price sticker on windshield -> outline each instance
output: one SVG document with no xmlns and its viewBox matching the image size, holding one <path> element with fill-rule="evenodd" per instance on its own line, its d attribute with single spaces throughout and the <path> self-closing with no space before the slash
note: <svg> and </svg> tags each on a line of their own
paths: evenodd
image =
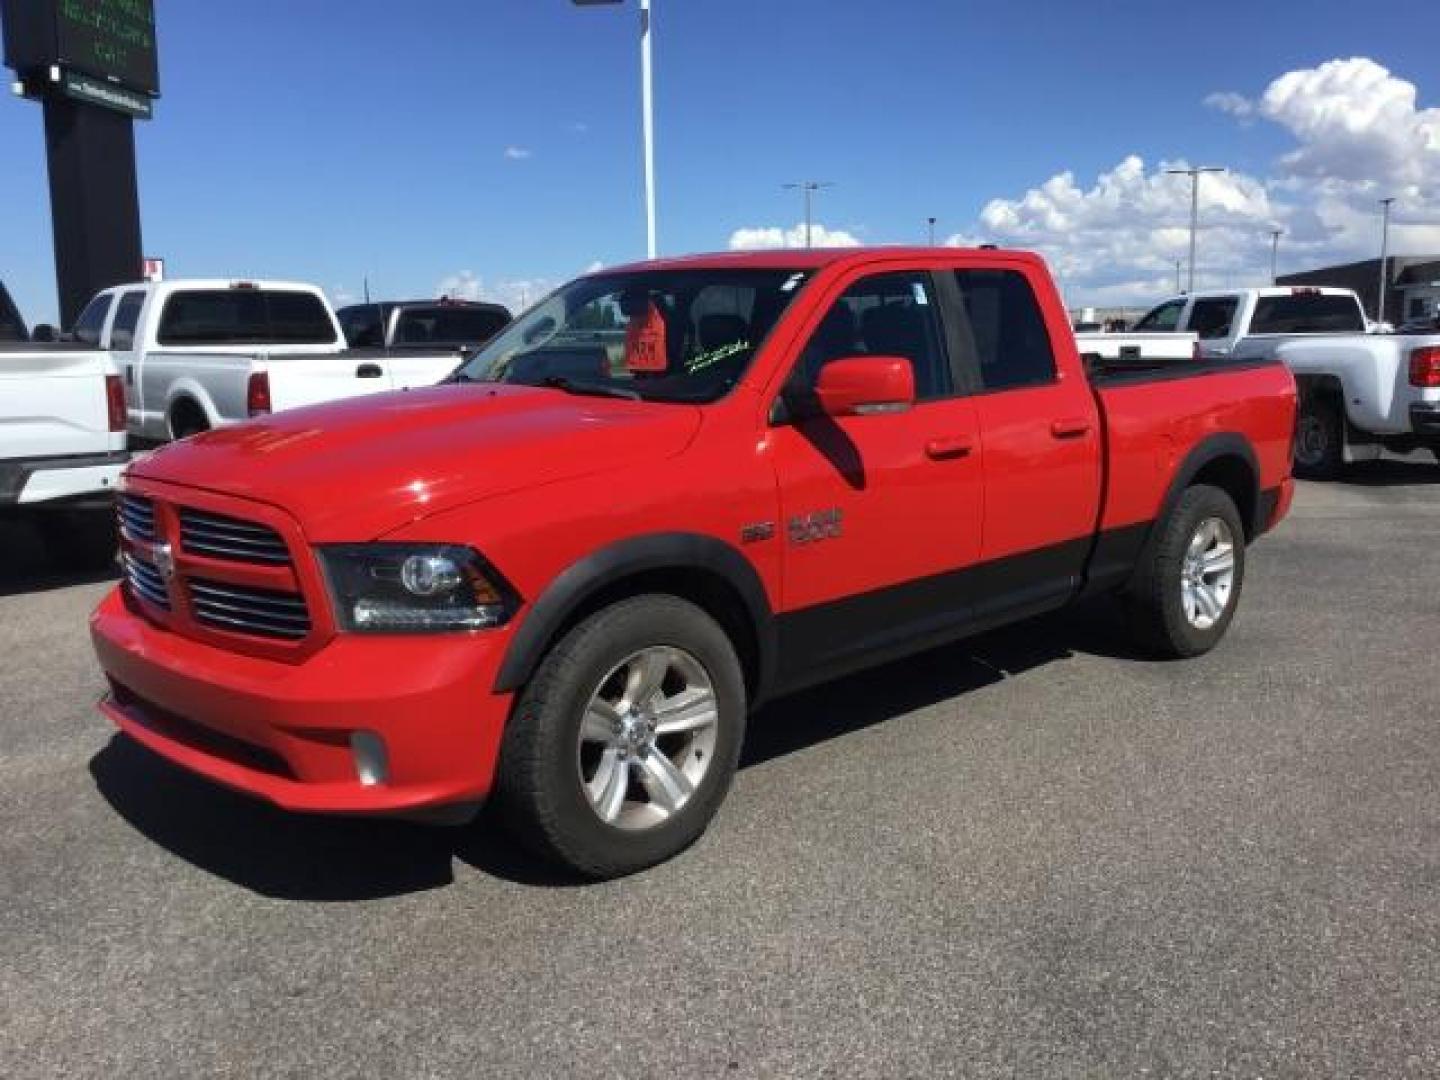
<svg viewBox="0 0 1440 1080">
<path fill-rule="evenodd" d="M 663 316 L 655 304 L 651 301 L 644 316 L 632 319 L 626 333 L 625 354 L 625 366 L 629 371 L 639 373 L 664 373 L 668 366 L 666 338 L 666 326 Z"/>
</svg>

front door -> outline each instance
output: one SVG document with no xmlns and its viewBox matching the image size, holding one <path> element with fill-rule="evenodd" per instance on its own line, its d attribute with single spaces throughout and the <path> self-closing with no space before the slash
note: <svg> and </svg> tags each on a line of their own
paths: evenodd
<svg viewBox="0 0 1440 1080">
<path fill-rule="evenodd" d="M 904 272 L 867 275 L 845 286 L 812 331 L 793 368 L 786 395 L 801 398 L 826 363 L 848 356 L 900 356 L 914 366 L 917 403 L 907 412 L 844 417 L 807 416 L 774 427 L 771 434 L 782 512 L 779 531 L 785 552 L 780 647 L 780 682 L 793 686 L 840 672 L 864 657 L 926 637 L 940 638 L 966 619 L 964 570 L 979 559 L 983 491 L 978 423 L 973 402 L 959 392 L 949 356 L 935 286 L 929 272 Z"/>
</svg>

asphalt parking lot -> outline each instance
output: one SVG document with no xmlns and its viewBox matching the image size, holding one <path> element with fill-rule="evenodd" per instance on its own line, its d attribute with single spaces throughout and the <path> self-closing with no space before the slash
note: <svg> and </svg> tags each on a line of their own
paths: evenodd
<svg viewBox="0 0 1440 1080">
<path fill-rule="evenodd" d="M 21 533 L 0 532 L 0 943 L 0 1076 L 876 1076 L 1435 1076 L 1440 1062 L 1440 469 L 1418 460 L 1380 463 L 1337 485 L 1303 485 L 1292 519 L 1253 550 L 1240 616 L 1223 646 L 1201 661 L 1162 665 L 1132 655 L 1107 605 L 1031 623 L 839 683 L 775 705 L 755 721 L 737 786 L 706 839 L 675 862 L 623 882 L 584 887 L 556 880 L 490 832 L 289 817 L 187 777 L 112 734 L 91 707 L 101 689 L 84 619 L 110 582 L 56 579 Z"/>
</svg>

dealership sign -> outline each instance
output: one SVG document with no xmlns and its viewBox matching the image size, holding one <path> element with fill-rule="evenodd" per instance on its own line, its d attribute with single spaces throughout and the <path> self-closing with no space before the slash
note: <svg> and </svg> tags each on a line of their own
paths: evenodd
<svg viewBox="0 0 1440 1080">
<path fill-rule="evenodd" d="M 158 63 L 153 0 L 1 0 L 5 32 L 5 61 L 30 87 L 39 82 L 58 83 L 65 95 L 143 118 L 150 117 L 149 100 L 159 94 Z"/>
</svg>

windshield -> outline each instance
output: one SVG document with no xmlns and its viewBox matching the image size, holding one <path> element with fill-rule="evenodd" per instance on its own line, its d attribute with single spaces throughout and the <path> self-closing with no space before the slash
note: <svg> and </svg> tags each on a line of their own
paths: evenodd
<svg viewBox="0 0 1440 1080">
<path fill-rule="evenodd" d="M 711 402 L 727 394 L 745 373 L 768 334 L 810 275 L 796 270 L 686 269 L 606 274 L 582 278 L 563 287 L 527 313 L 455 372 L 453 381 L 484 381 L 555 387 L 578 393 L 599 393 L 659 401 Z"/>
</svg>

